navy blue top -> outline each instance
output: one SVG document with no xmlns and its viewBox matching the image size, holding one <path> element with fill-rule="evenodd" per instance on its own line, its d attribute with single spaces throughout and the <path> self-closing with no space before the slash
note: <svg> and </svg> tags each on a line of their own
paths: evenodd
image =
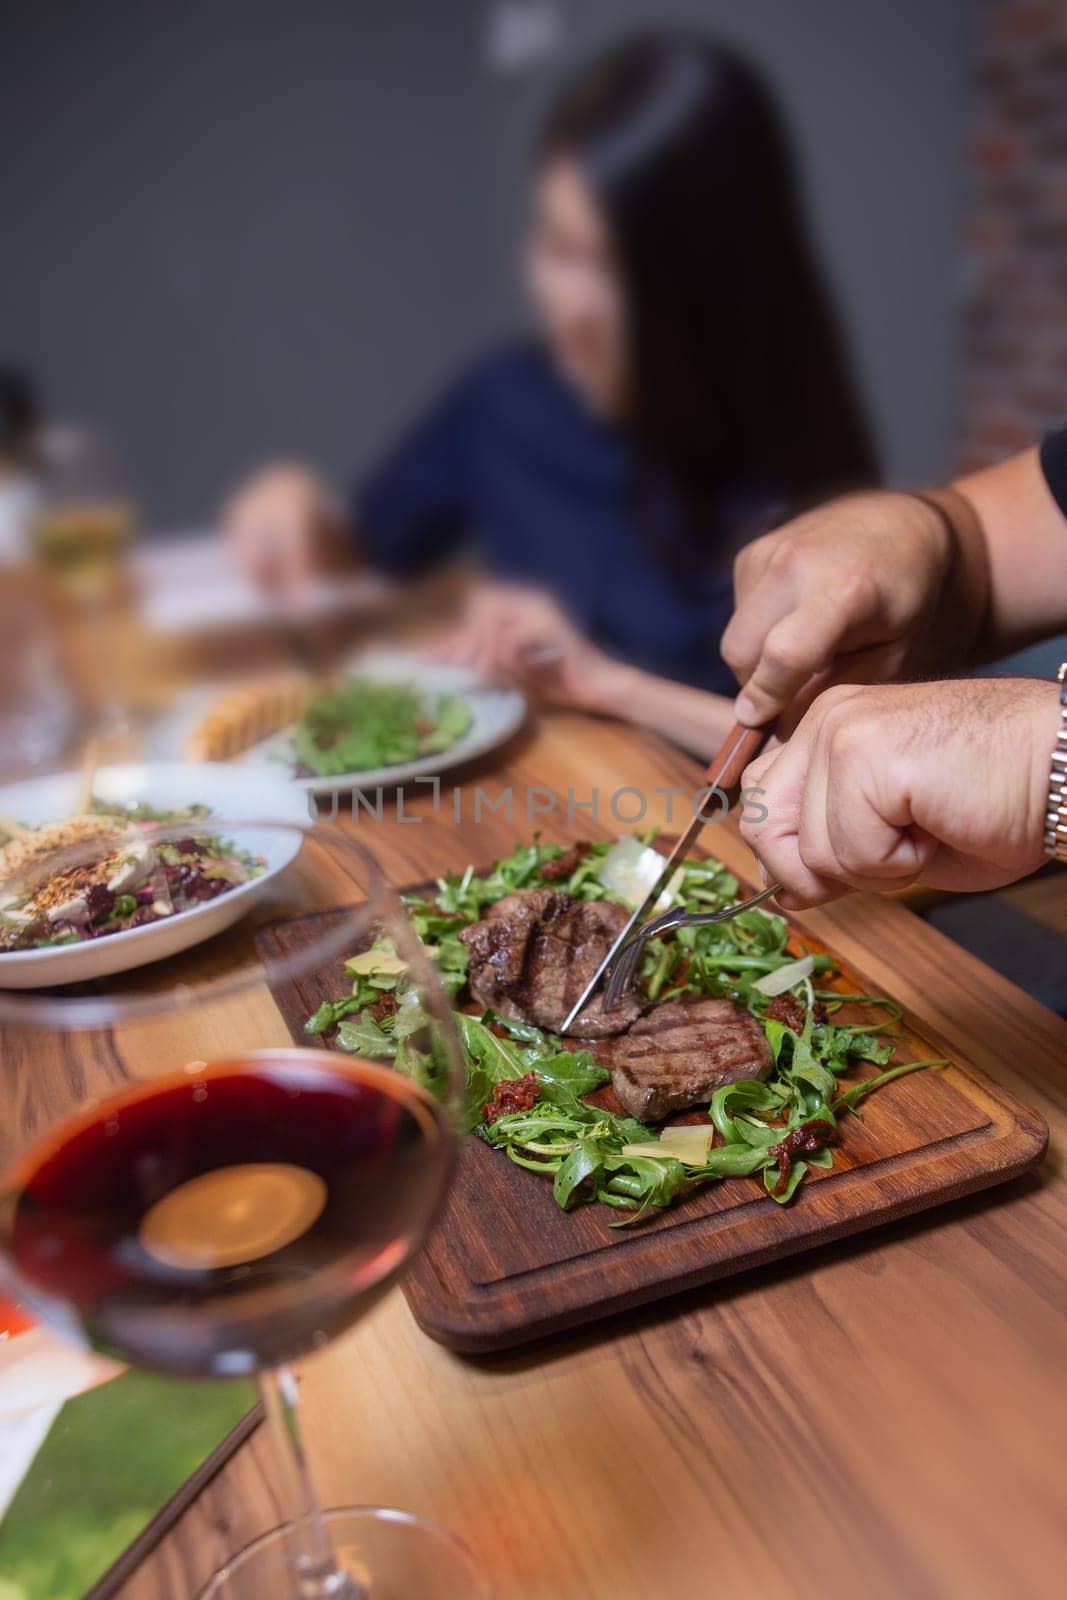
<svg viewBox="0 0 1067 1600">
<path fill-rule="evenodd" d="M 465 545 L 499 578 L 548 588 L 583 631 L 610 653 L 665 676 L 728 694 L 737 684 L 719 655 L 719 639 L 732 611 L 731 560 L 739 544 L 770 526 L 776 512 L 768 497 L 738 484 L 725 485 L 695 557 L 681 546 L 682 509 L 669 484 L 638 483 L 633 447 L 621 432 L 597 420 L 536 345 L 511 346 L 479 362 L 445 394 L 356 495 L 355 510 L 361 540 L 372 562 L 397 575 L 416 573 Z"/>
</svg>

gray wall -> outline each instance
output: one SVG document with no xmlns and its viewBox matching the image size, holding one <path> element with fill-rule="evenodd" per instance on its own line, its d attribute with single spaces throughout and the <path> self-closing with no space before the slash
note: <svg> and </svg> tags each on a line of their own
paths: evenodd
<svg viewBox="0 0 1067 1600">
<path fill-rule="evenodd" d="M 485 7 L 476 0 L 93 0 L 4 0 L 0 80 L 0 356 L 31 366 L 55 412 L 98 421 L 120 445 L 152 521 L 170 525 L 203 518 L 236 472 L 277 451 L 306 455 L 337 475 L 365 463 L 444 374 L 518 315 L 511 248 L 530 125 L 560 62 L 515 80 L 492 77 L 483 62 Z M 892 477 L 923 478 L 944 468 L 953 443 L 953 368 L 965 97 L 974 0 L 702 0 L 671 12 L 708 21 L 750 48 L 778 82 L 797 133 L 825 253 L 839 288 Z M 623 0 L 563 0 L 567 59 L 652 9 Z"/>
</svg>

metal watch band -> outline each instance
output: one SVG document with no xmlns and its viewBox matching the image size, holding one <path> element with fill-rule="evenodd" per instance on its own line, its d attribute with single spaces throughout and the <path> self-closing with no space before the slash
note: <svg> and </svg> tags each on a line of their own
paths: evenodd
<svg viewBox="0 0 1067 1600">
<path fill-rule="evenodd" d="M 1067 661 L 1059 667 L 1060 700 L 1061 714 L 1056 744 L 1051 760 L 1044 846 L 1046 855 L 1067 863 Z"/>
</svg>

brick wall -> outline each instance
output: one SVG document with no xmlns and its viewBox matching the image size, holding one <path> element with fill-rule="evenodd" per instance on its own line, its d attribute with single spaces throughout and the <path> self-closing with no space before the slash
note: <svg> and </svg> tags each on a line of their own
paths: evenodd
<svg viewBox="0 0 1067 1600">
<path fill-rule="evenodd" d="M 983 10 L 969 161 L 970 187 L 966 232 L 961 467 L 967 468 L 993 461 L 1026 445 L 1067 416 L 1067 0 L 986 0 Z"/>
</svg>

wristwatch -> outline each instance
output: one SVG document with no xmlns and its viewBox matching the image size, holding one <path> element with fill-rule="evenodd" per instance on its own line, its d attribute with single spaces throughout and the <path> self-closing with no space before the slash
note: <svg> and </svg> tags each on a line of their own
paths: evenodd
<svg viewBox="0 0 1067 1600">
<path fill-rule="evenodd" d="M 1060 725 L 1051 761 L 1044 845 L 1046 855 L 1067 863 L 1067 661 L 1060 666 L 1057 677 L 1060 685 Z"/>
</svg>

